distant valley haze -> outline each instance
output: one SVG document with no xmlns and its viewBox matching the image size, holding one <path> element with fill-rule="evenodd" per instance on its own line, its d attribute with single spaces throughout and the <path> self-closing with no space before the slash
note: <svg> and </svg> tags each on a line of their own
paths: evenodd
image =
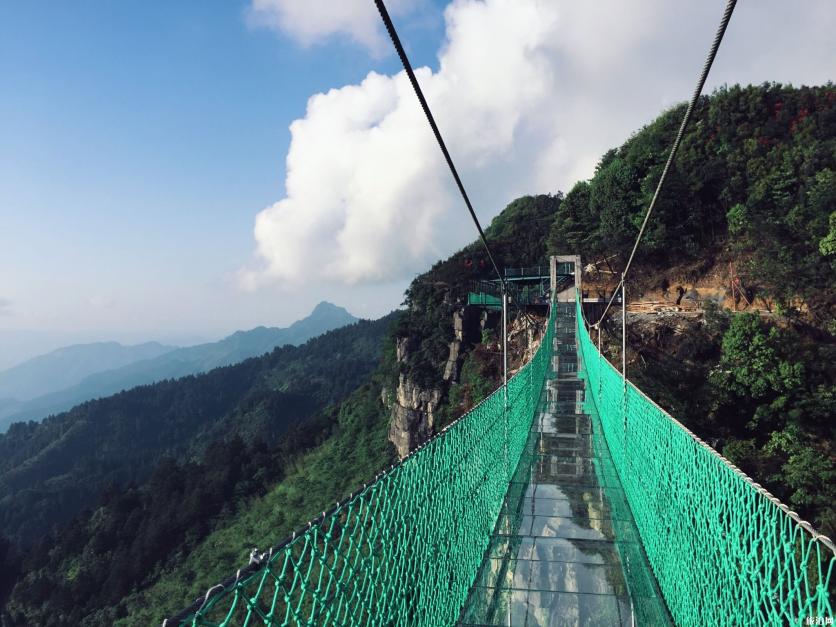
<svg viewBox="0 0 836 627">
<path fill-rule="evenodd" d="M 84 401 L 105 396 L 140 385 L 202 372 L 239 362 L 287 344 L 298 345 L 325 332 L 358 321 L 355 317 L 343 308 L 324 301 L 318 304 L 309 315 L 285 328 L 260 326 L 246 331 L 238 331 L 216 342 L 180 347 L 149 342 L 133 346 L 124 346 L 116 342 L 97 342 L 64 347 L 36 357 L 0 372 L 0 434 L 13 422 L 35 420 L 66 410 Z"/>
</svg>

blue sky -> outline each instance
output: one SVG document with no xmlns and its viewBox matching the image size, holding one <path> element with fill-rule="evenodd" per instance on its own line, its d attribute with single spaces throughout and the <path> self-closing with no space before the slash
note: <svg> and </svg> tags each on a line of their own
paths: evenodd
<svg viewBox="0 0 836 627">
<path fill-rule="evenodd" d="M 112 321 L 89 315 L 88 308 L 113 308 L 126 298 L 133 307 L 149 296 L 157 308 L 166 308 L 166 298 L 188 300 L 190 288 L 227 290 L 223 280 L 251 256 L 253 216 L 284 192 L 284 159 L 290 138 L 287 124 L 304 114 L 307 97 L 330 87 L 360 81 L 372 68 L 386 73 L 398 69 L 393 55 L 377 59 L 344 37 L 307 47 L 267 29 L 247 25 L 247 2 L 66 2 L 2 3 L 0 10 L 0 232 L 1 297 L 11 301 L 0 325 L 8 329 L 82 330 L 96 336 L 98 329 L 131 338 L 155 333 L 138 318 Z M 172 320 L 168 329 L 163 316 L 154 316 L 160 336 L 210 335 L 235 330 L 235 321 Z M 442 33 L 441 14 L 411 29 L 413 53 L 430 61 Z M 260 320 L 243 318 L 241 325 L 289 323 L 299 313 L 276 311 Z M 276 305 L 268 293 L 261 301 Z"/>
<path fill-rule="evenodd" d="M 409 94 L 397 94 L 399 62 L 388 49 L 367 45 L 350 22 L 323 34 L 300 30 L 321 25 L 333 6 L 318 0 L 307 25 L 253 20 L 250 2 L 214 1 L 168 2 L 85 0 L 73 3 L 58 1 L 0 3 L 0 353 L 5 338 L 38 332 L 65 339 L 174 340 L 217 337 L 241 327 L 289 324 L 326 297 L 363 316 L 379 315 L 398 305 L 404 285 L 432 260 L 469 241 L 446 179 Z M 396 19 L 415 66 L 430 65 L 427 89 L 454 152 L 469 164 L 463 168 L 487 220 L 520 192 L 557 191 L 588 174 L 600 154 L 671 104 L 686 98 L 722 9 L 722 2 L 666 13 L 657 0 L 643 0 L 633 15 L 593 15 L 570 3 L 460 1 L 445 32 L 444 1 L 400 0 Z M 729 29 L 730 48 L 745 56 L 733 64 L 720 53 L 715 82 L 777 80 L 818 83 L 832 78 L 833 7 L 826 2 L 809 2 L 809 16 L 789 17 L 778 2 L 770 0 Z M 382 180 L 394 174 L 375 167 L 375 158 L 391 165 L 391 144 L 373 149 L 380 133 L 395 138 L 423 169 L 399 188 L 380 188 L 385 204 L 368 203 L 369 223 L 381 225 L 372 241 L 388 240 L 393 221 L 414 231 L 412 238 L 374 256 L 348 225 L 365 222 L 363 199 L 378 195 L 377 188 L 359 190 L 379 171 Z M 346 179 L 346 163 L 333 164 L 311 138 L 351 107 L 381 108 L 379 119 L 369 120 L 336 135 L 333 150 L 343 145 L 371 175 Z M 605 87 L 620 89 L 619 81 L 647 80 L 649 59 L 654 60 L 655 89 L 615 115 Z M 779 39 L 761 51 L 748 39 L 777 28 L 804 36 L 788 49 Z M 293 152 L 301 189 L 285 190 L 292 121 L 302 120 Z M 281 255 L 298 244 L 300 267 L 323 266 L 299 282 L 300 270 Z M 495 94 L 482 94 L 460 76 L 468 74 L 497 85 Z M 317 111 L 306 111 L 310 96 L 353 85 L 331 95 Z M 344 185 L 352 191 L 337 190 L 315 210 L 317 188 Z M 494 42 L 503 59 L 534 52 L 501 69 L 491 57 Z M 530 68 L 553 62 L 550 70 L 515 83 Z M 309 215 L 317 223 L 289 238 Z M 405 190 L 420 190 L 414 207 L 405 198 Z M 417 213 L 431 217 L 417 224 L 402 221 Z M 372 70 L 381 77 L 374 85 L 362 82 Z M 677 41 L 677 50 L 659 55 L 669 41 Z M 288 0 L 254 0 L 285 8 Z M 605 114 L 612 119 L 606 130 L 595 117 Z M 546 119 L 543 103 L 555 103 Z M 334 220 L 346 228 L 328 231 Z M 505 130 L 496 120 L 512 120 Z"/>
</svg>

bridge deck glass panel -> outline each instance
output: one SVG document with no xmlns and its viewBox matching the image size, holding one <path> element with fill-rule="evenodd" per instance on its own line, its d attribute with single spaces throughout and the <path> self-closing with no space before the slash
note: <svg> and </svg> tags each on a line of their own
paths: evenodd
<svg viewBox="0 0 836 627">
<path fill-rule="evenodd" d="M 489 626 L 547 627 L 585 625 L 595 626 L 671 625 L 669 615 L 646 559 L 634 521 L 601 429 L 600 421 L 584 395 L 584 383 L 575 343 L 574 306 L 559 305 L 552 371 L 519 464 L 509 484 L 509 488 L 486 554 L 459 620 L 462 627 Z"/>
</svg>

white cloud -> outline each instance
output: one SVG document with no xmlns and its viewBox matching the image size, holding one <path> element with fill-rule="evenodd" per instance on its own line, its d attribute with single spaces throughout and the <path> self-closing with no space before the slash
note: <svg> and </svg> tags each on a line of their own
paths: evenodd
<svg viewBox="0 0 836 627">
<path fill-rule="evenodd" d="M 267 27 L 290 35 L 305 46 L 319 42 L 332 35 L 339 34 L 344 35 L 364 46 L 376 55 L 385 50 L 388 42 L 382 28 L 378 11 L 371 0 L 253 0 L 248 14 L 252 25 Z M 389 0 L 386 4 L 391 15 L 405 15 L 418 4 L 418 0 Z"/>
<path fill-rule="evenodd" d="M 7 316 L 12 315 L 12 301 L 6 298 L 0 297 L 0 316 Z"/>
<path fill-rule="evenodd" d="M 102 294 L 95 294 L 88 299 L 88 303 L 91 308 L 102 310 L 112 309 L 115 307 L 116 303 L 115 299 L 109 296 Z"/>
<path fill-rule="evenodd" d="M 419 67 L 416 73 L 483 223 L 519 194 L 567 190 L 577 179 L 589 177 L 599 157 L 670 105 L 689 98 L 725 2 L 683 4 L 654 0 L 627 3 L 611 0 L 591 4 L 552 0 L 456 0 L 445 10 L 446 40 L 439 54 L 439 71 Z M 286 197 L 257 214 L 255 234 L 260 265 L 242 272 L 244 283 L 252 287 L 271 280 L 288 285 L 300 280 L 329 280 L 349 284 L 403 280 L 474 238 L 474 232 L 404 72 L 391 76 L 371 73 L 361 82 L 311 97 L 304 117 L 291 124 L 291 144 L 287 159 Z M 805 2 L 804 11 L 789 10 L 778 0 L 739 6 L 713 70 L 712 84 L 771 80 L 811 84 L 831 79 L 836 57 L 831 41 L 836 7 L 825 0 Z M 372 42 L 373 27 L 365 22 L 352 33 L 358 41 Z M 355 26 L 333 27 L 326 21 L 317 33 L 346 32 Z"/>
</svg>

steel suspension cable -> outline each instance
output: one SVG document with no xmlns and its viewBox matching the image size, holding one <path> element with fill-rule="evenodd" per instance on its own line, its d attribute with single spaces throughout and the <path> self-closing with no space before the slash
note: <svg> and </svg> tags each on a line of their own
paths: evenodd
<svg viewBox="0 0 836 627">
<path fill-rule="evenodd" d="M 507 292 L 504 276 L 500 272 L 485 235 L 444 141 L 437 126 L 431 111 L 413 71 L 411 64 L 401 43 L 383 0 L 374 0 L 386 28 L 423 110 L 460 192 L 478 232 L 483 245 L 503 288 L 503 293 Z"/>
<path fill-rule="evenodd" d="M 722 18 L 696 86 L 683 118 L 663 171 L 641 226 L 619 283 L 616 287 L 603 313 L 593 327 L 599 325 L 606 315 L 619 291 L 623 286 L 639 245 L 668 173 L 678 150 L 686 128 L 703 88 L 736 4 L 738 0 L 728 0 Z"/>
</svg>

